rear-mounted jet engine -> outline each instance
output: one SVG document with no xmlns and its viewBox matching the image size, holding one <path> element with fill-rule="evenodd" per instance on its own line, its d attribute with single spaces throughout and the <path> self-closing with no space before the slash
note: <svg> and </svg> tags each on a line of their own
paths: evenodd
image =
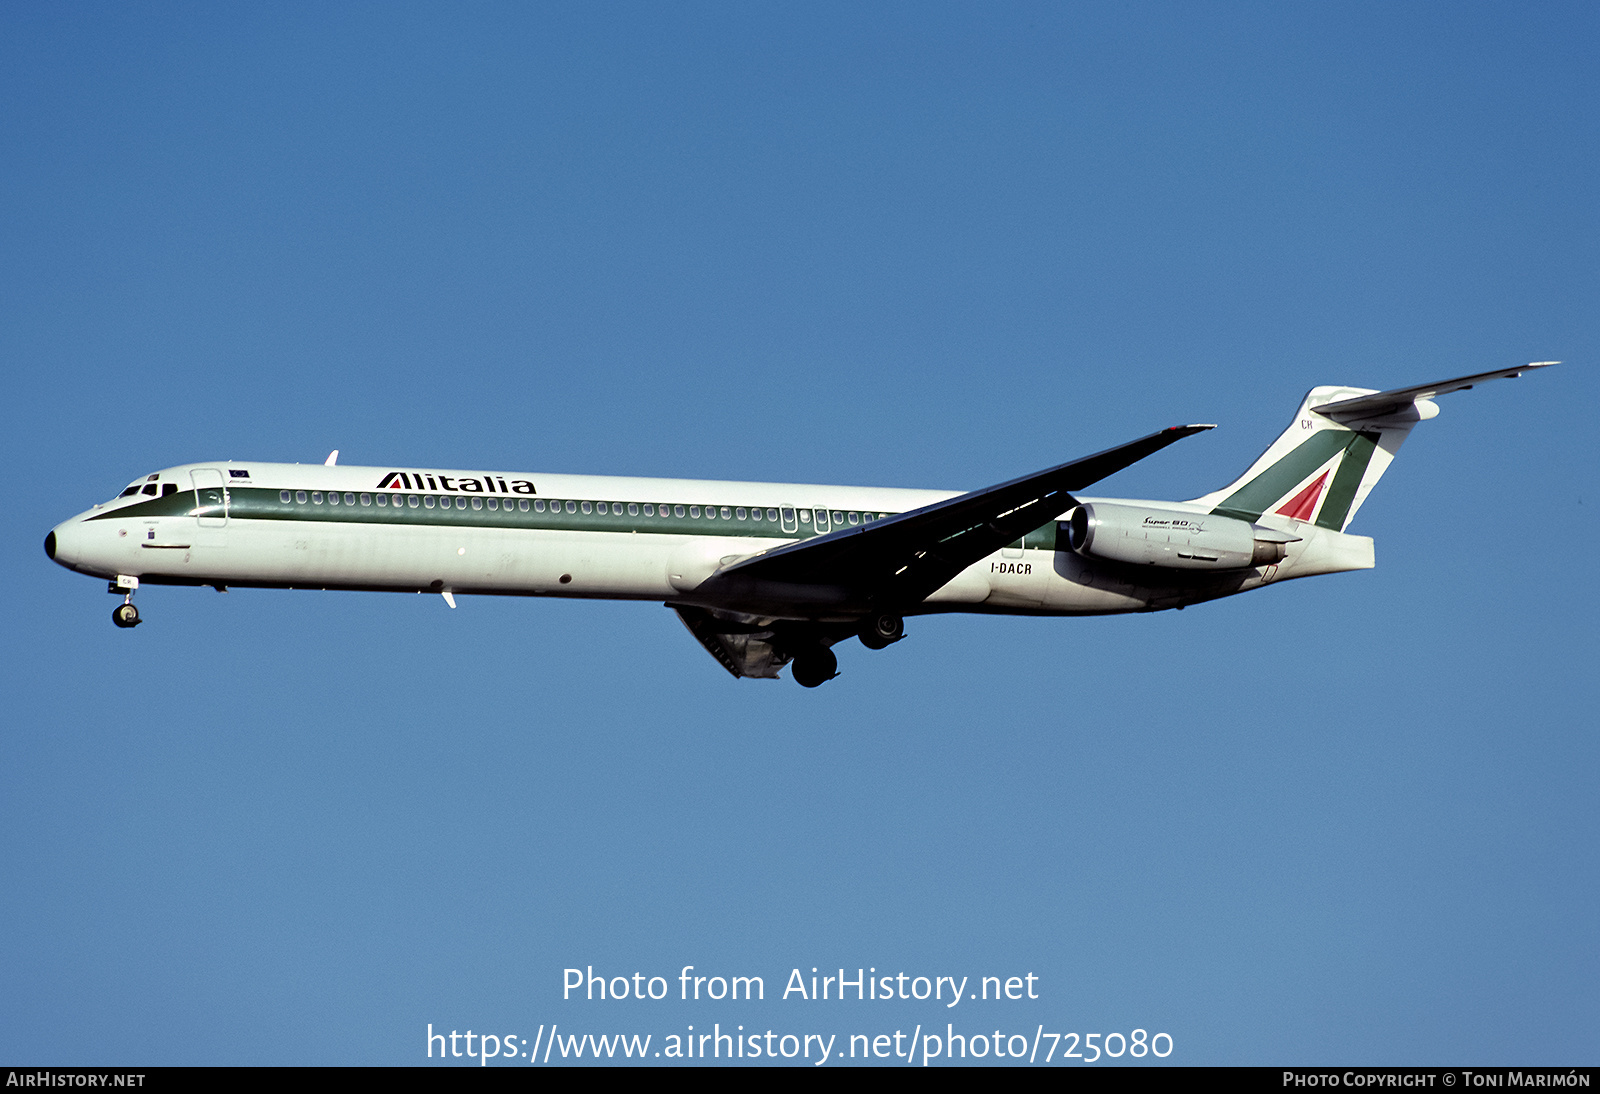
<svg viewBox="0 0 1600 1094">
<path fill-rule="evenodd" d="M 1103 560 L 1176 569 L 1233 570 L 1283 561 L 1287 544 L 1300 538 L 1238 519 L 1209 515 L 1097 502 L 1074 507 L 1062 523 L 1071 549 L 1083 556 Z"/>
</svg>

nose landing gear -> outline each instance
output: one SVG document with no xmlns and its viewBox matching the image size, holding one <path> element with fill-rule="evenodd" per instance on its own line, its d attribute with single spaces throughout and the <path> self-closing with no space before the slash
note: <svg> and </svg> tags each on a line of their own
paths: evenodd
<svg viewBox="0 0 1600 1094">
<path fill-rule="evenodd" d="M 138 587 L 138 578 L 125 575 L 119 575 L 109 584 L 108 591 L 114 594 L 120 593 L 124 595 L 123 603 L 115 607 L 112 614 L 113 623 L 120 628 L 130 629 L 137 626 L 142 621 L 136 608 L 132 602 L 132 598 Z"/>
</svg>

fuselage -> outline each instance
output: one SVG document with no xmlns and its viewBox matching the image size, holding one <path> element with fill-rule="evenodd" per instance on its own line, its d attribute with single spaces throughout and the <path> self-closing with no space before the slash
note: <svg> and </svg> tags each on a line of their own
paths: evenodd
<svg viewBox="0 0 1600 1094">
<path fill-rule="evenodd" d="M 168 468 L 136 480 L 119 496 L 57 526 L 46 540 L 47 553 L 62 566 L 97 577 L 163 584 L 637 599 L 749 611 L 748 605 L 705 603 L 694 591 L 722 567 L 765 551 L 891 517 L 956 496 L 958 491 L 768 483 L 211 461 Z M 964 570 L 912 610 L 1074 615 L 1156 610 L 1211 599 L 1292 577 L 1372 566 L 1371 540 L 1270 516 L 1263 521 L 1299 537 L 1278 564 L 1204 575 L 1105 563 L 1072 552 L 1054 521 Z M 758 614 L 776 618 L 823 619 L 848 616 L 848 606 L 760 604 Z M 1205 516 L 1207 508 L 1190 502 L 1122 502 Z"/>
</svg>

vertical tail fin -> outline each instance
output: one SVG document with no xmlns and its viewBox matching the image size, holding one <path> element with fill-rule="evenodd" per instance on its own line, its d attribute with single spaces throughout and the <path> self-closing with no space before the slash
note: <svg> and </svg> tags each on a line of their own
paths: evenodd
<svg viewBox="0 0 1600 1094">
<path fill-rule="evenodd" d="M 1341 532 L 1345 530 L 1417 422 L 1434 418 L 1439 411 L 1432 398 L 1493 379 L 1515 377 L 1523 371 L 1559 362 L 1541 362 L 1515 368 L 1463 377 L 1430 385 L 1386 391 L 1332 386 L 1315 387 L 1304 399 L 1293 423 L 1233 484 L 1194 500 L 1217 514 L 1254 522 L 1265 514 L 1275 514 Z"/>
</svg>

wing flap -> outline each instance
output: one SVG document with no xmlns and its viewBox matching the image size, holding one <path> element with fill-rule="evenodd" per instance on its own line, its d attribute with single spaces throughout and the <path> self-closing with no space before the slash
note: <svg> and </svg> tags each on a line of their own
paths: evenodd
<svg viewBox="0 0 1600 1094">
<path fill-rule="evenodd" d="M 686 606 L 675 606 L 675 610 L 688 629 L 709 653 L 735 677 L 777 678 L 781 669 L 791 657 L 774 646 L 774 632 L 726 622 L 718 619 L 704 609 Z"/>
</svg>

